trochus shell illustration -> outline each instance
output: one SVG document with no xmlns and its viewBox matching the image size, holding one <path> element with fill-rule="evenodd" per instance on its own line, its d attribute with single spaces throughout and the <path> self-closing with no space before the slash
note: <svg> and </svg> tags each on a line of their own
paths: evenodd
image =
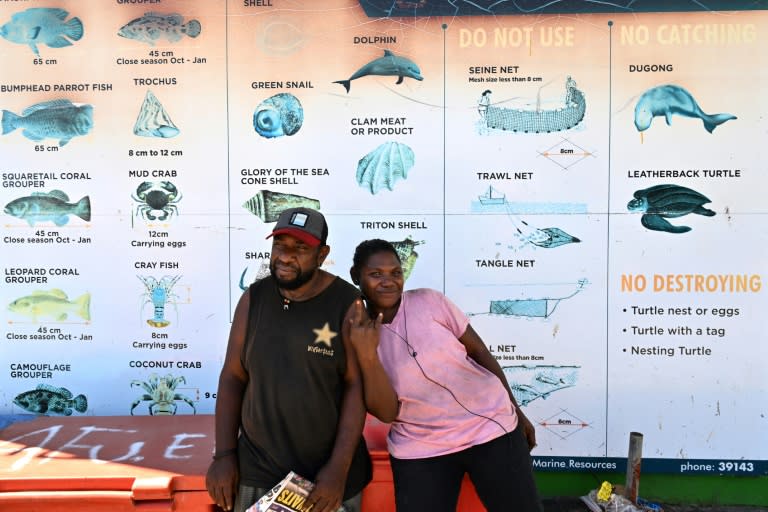
<svg viewBox="0 0 768 512">
<path fill-rule="evenodd" d="M 291 94 L 285 93 L 280 93 L 268 98 L 258 105 L 253 116 L 253 125 L 256 132 L 260 135 L 266 138 L 273 138 L 285 135 L 294 135 L 301 127 L 304 119 L 302 106 L 298 99 Z"/>
<path fill-rule="evenodd" d="M 408 171 L 414 164 L 415 158 L 412 149 L 403 143 L 393 142 L 386 142 L 362 158 L 358 163 L 356 177 L 357 182 L 361 187 L 368 188 L 371 194 L 376 194 L 383 188 L 393 190 L 396 181 L 407 178 Z"/>
<path fill-rule="evenodd" d="M 133 129 L 135 135 L 148 137 L 169 138 L 174 137 L 181 132 L 174 124 L 165 110 L 162 105 L 152 92 L 148 90 L 141 108 L 140 112 Z"/>
<path fill-rule="evenodd" d="M 320 201 L 316 199 L 311 198 L 294 194 L 275 192 L 267 190 L 260 190 L 259 192 L 244 203 L 243 207 L 258 217 L 264 222 L 275 222 L 283 211 L 290 208 L 299 207 L 303 207 L 320 210 Z"/>
</svg>

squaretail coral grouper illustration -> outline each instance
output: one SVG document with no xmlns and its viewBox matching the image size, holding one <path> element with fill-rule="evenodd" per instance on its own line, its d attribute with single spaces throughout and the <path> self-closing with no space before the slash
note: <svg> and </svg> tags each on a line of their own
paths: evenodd
<svg viewBox="0 0 768 512">
<path fill-rule="evenodd" d="M 47 138 L 59 139 L 59 146 L 65 146 L 73 137 L 87 135 L 93 127 L 93 107 L 87 104 L 77 105 L 66 99 L 58 99 L 36 104 L 25 109 L 20 116 L 7 110 L 2 110 L 2 134 L 6 135 L 18 128 L 23 128 L 22 134 L 27 138 L 34 141 L 40 141 Z"/>
<path fill-rule="evenodd" d="M 7 204 L 4 209 L 5 213 L 26 221 L 32 227 L 38 222 L 52 221 L 56 226 L 62 226 L 68 223 L 70 215 L 75 215 L 86 221 L 90 221 L 91 215 L 91 206 L 89 196 L 85 196 L 76 203 L 70 203 L 67 194 L 59 190 L 53 190 L 47 193 L 43 192 L 32 192 L 31 196 L 26 196 L 15 199 Z"/>
<path fill-rule="evenodd" d="M 39 317 L 49 317 L 59 321 L 66 320 L 69 314 L 73 313 L 85 320 L 90 322 L 90 303 L 91 297 L 90 293 L 86 293 L 74 300 L 70 301 L 65 292 L 59 289 L 52 289 L 48 291 L 35 291 L 30 295 L 19 298 L 9 304 L 8 309 L 12 312 L 30 317 L 33 322 L 37 322 Z"/>
<path fill-rule="evenodd" d="M 419 67 L 412 61 L 404 57 L 397 56 L 388 50 L 384 50 L 384 56 L 369 62 L 356 71 L 349 79 L 336 81 L 332 82 L 343 85 L 347 92 L 349 93 L 352 80 L 366 76 L 372 75 L 385 76 L 398 76 L 397 84 L 401 84 L 406 76 L 419 81 L 423 80 Z"/>
<path fill-rule="evenodd" d="M 70 391 L 63 387 L 57 387 L 47 384 L 38 384 L 35 389 L 23 392 L 19 394 L 14 398 L 13 403 L 26 411 L 42 415 L 59 415 L 68 416 L 72 415 L 73 410 L 83 414 L 87 409 L 88 404 L 87 399 L 84 395 L 80 394 L 74 397 Z"/>
<path fill-rule="evenodd" d="M 83 35 L 83 26 L 81 21 L 77 16 L 65 21 L 69 14 L 66 10 L 55 8 L 31 8 L 13 15 L 10 21 L 0 27 L 0 36 L 13 43 L 29 45 L 35 55 L 39 56 L 38 44 L 44 44 L 49 47 L 56 48 L 71 46 L 73 41 L 79 41 Z"/>
<path fill-rule="evenodd" d="M 163 37 L 172 43 L 177 42 L 185 35 L 195 39 L 201 32 L 201 26 L 200 21 L 193 19 L 184 24 L 182 15 L 174 13 L 168 14 L 149 12 L 131 21 L 119 29 L 118 35 L 125 38 L 140 41 L 153 46 Z"/>
<path fill-rule="evenodd" d="M 729 113 L 709 114 L 704 113 L 690 93 L 685 89 L 676 85 L 662 85 L 648 90 L 642 94 L 635 108 L 634 123 L 639 133 L 650 128 L 654 116 L 664 116 L 667 125 L 671 125 L 673 114 L 694 118 L 700 118 L 703 122 L 705 128 L 710 134 L 718 126 L 727 121 L 737 119 L 737 117 Z"/>
</svg>

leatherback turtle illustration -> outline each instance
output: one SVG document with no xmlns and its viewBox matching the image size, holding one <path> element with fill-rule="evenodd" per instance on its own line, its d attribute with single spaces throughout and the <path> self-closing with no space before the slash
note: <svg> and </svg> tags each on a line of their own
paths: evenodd
<svg viewBox="0 0 768 512">
<path fill-rule="evenodd" d="M 697 191 L 685 187 L 673 184 L 661 184 L 634 192 L 634 198 L 627 205 L 628 211 L 640 211 L 645 213 L 641 218 L 642 225 L 648 229 L 673 233 L 684 233 L 693 229 L 687 226 L 676 226 L 665 219 L 679 217 L 692 213 L 707 216 L 715 216 L 715 212 L 701 206 L 712 201 Z"/>
</svg>

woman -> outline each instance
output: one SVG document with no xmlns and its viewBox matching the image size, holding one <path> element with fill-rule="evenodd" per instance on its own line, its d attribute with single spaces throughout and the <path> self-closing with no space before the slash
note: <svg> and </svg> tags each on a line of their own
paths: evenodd
<svg viewBox="0 0 768 512">
<path fill-rule="evenodd" d="M 528 451 L 535 446 L 535 429 L 517 405 L 500 367 L 464 314 L 439 291 L 420 289 L 403 292 L 404 278 L 400 260 L 394 247 L 387 241 L 375 239 L 362 242 L 356 249 L 350 274 L 353 281 L 362 291 L 363 299 L 355 302 L 348 313 L 347 328 L 363 374 L 366 405 L 371 414 L 391 425 L 388 442 L 398 512 L 455 512 L 463 476 L 469 475 L 481 500 L 489 512 L 541 511 Z"/>
</svg>

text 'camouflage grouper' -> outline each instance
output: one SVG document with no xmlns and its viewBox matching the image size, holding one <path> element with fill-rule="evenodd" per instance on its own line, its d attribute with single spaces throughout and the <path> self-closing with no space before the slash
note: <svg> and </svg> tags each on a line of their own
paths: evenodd
<svg viewBox="0 0 768 512">
<path fill-rule="evenodd" d="M 93 107 L 89 105 L 76 105 L 65 99 L 58 99 L 32 105 L 24 110 L 20 116 L 7 110 L 2 110 L 2 134 L 6 135 L 18 128 L 23 128 L 22 134 L 27 138 L 34 141 L 40 141 L 46 138 L 59 139 L 59 146 L 65 146 L 73 137 L 87 135 L 93 127 Z"/>
<path fill-rule="evenodd" d="M 351 81 L 362 77 L 371 75 L 386 76 L 398 76 L 397 84 L 401 84 L 406 76 L 421 81 L 423 80 L 419 67 L 412 61 L 403 57 L 397 56 L 388 50 L 384 50 L 384 56 L 369 62 L 356 71 L 349 79 L 336 81 L 332 82 L 343 85 L 347 92 L 350 92 Z"/>
<path fill-rule="evenodd" d="M 52 48 L 59 48 L 72 45 L 71 41 L 79 41 L 83 35 L 83 26 L 79 18 L 75 17 L 65 22 L 69 13 L 65 10 L 57 8 L 31 8 L 24 11 L 14 14 L 9 22 L 0 27 L 0 36 L 13 43 L 28 44 L 34 53 L 39 56 L 38 44 L 44 44 Z"/>
<path fill-rule="evenodd" d="M 66 320 L 69 313 L 73 313 L 90 322 L 90 293 L 86 293 L 71 302 L 64 291 L 57 289 L 52 289 L 48 291 L 35 291 L 30 295 L 17 299 L 8 305 L 8 309 L 15 313 L 30 317 L 33 322 L 37 322 L 39 317 L 49 317 L 59 321 Z"/>
<path fill-rule="evenodd" d="M 17 198 L 7 204 L 4 209 L 5 213 L 26 221 L 30 226 L 34 226 L 36 222 L 53 221 L 58 227 L 67 224 L 69 220 L 69 215 L 75 215 L 86 221 L 90 221 L 91 215 L 91 208 L 89 196 L 85 196 L 76 203 L 70 203 L 67 194 L 59 190 L 54 190 L 47 193 L 41 192 L 34 192 L 29 196 Z"/>
<path fill-rule="evenodd" d="M 719 125 L 729 120 L 738 119 L 730 113 L 708 114 L 704 113 L 690 93 L 684 88 L 674 85 L 664 85 L 650 89 L 642 94 L 635 108 L 634 121 L 637 130 L 641 132 L 649 128 L 654 117 L 664 115 L 667 125 L 671 125 L 671 117 L 675 114 L 693 118 L 699 118 L 703 121 L 705 129 L 711 133 Z"/>
<path fill-rule="evenodd" d="M 153 46 L 158 39 L 165 38 L 171 43 L 178 42 L 185 35 L 195 39 L 201 32 L 201 26 L 200 21 L 193 19 L 184 24 L 182 15 L 174 13 L 168 14 L 149 12 L 131 21 L 119 29 L 118 36 L 143 42 Z"/>
<path fill-rule="evenodd" d="M 642 225 L 651 230 L 673 233 L 685 233 L 693 229 L 687 226 L 675 226 L 668 222 L 665 218 L 676 218 L 691 213 L 707 216 L 716 216 L 715 212 L 701 206 L 711 201 L 707 197 L 694 190 L 674 184 L 661 184 L 634 192 L 634 199 L 630 201 L 627 206 L 628 210 L 644 212 L 641 218 Z"/>
<path fill-rule="evenodd" d="M 39 384 L 34 390 L 26 391 L 19 394 L 13 400 L 14 404 L 29 412 L 44 415 L 57 415 L 70 416 L 75 411 L 83 414 L 88 408 L 87 398 L 81 394 L 74 397 L 68 389 L 61 387 L 57 387 L 46 384 Z"/>
</svg>

